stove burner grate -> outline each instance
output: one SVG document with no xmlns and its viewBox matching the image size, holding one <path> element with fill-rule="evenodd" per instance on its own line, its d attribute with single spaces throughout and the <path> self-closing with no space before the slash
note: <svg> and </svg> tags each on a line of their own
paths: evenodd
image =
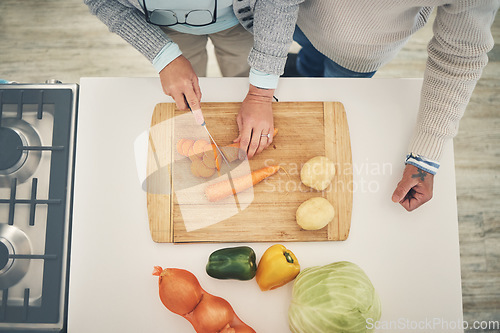
<svg viewBox="0 0 500 333">
<path fill-rule="evenodd" d="M 12 129 L 4 127 L 0 127 L 0 147 L 2 147 L 2 153 L 0 156 L 0 170 L 7 170 L 12 169 L 15 165 L 19 163 L 24 152 L 19 148 L 23 146 L 23 142 L 21 138 L 18 133 Z"/>
<path fill-rule="evenodd" d="M 15 206 L 17 204 L 30 204 L 30 212 L 29 225 L 32 226 L 34 225 L 35 215 L 35 211 L 36 205 L 41 204 L 61 204 L 63 200 L 59 199 L 37 199 L 37 195 L 38 179 L 33 177 L 32 182 L 31 199 L 16 199 L 16 192 L 17 180 L 12 178 L 11 184 L 10 199 L 0 199 L 0 204 L 9 204 L 9 215 L 7 223 L 9 225 L 13 225 L 14 220 Z"/>
<path fill-rule="evenodd" d="M 23 331 L 42 325 L 51 331 L 58 331 L 64 328 L 67 309 L 67 292 L 71 223 L 71 215 L 78 90 L 78 85 L 0 85 L 0 331 L 16 329 Z"/>
<path fill-rule="evenodd" d="M 4 224 L 0 224 L 0 251 L 2 254 L 0 257 L 0 262 L 5 263 L 5 264 L 0 270 L 0 289 L 6 289 L 18 283 L 24 276 L 28 270 L 30 264 L 30 260 L 17 259 L 15 255 L 19 254 L 31 255 L 31 248 L 30 243 L 25 233 L 16 227 Z"/>
<path fill-rule="evenodd" d="M 41 146 L 40 137 L 30 124 L 21 119 L 13 118 L 3 118 L 0 129 L 0 147 L 2 147 L 2 155 L 0 158 L 0 187 L 8 187 L 10 179 L 17 178 L 20 183 L 24 182 L 32 176 L 36 170 L 41 160 L 41 151 L 37 151 Z M 4 149 L 7 154 L 4 154 Z"/>
</svg>

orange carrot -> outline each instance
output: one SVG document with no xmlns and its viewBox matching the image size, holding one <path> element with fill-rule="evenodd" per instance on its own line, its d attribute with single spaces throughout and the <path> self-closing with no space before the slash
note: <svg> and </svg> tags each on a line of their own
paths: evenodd
<svg viewBox="0 0 500 333">
<path fill-rule="evenodd" d="M 221 200 L 229 196 L 243 191 L 257 184 L 266 178 L 276 173 L 281 167 L 277 165 L 273 165 L 275 166 L 270 166 L 254 171 L 249 174 L 237 178 L 233 178 L 232 181 L 234 185 L 234 189 L 232 188 L 229 180 L 227 180 L 207 186 L 205 189 L 205 195 L 209 201 L 214 202 Z"/>
<path fill-rule="evenodd" d="M 184 155 L 182 148 L 182 146 L 184 142 L 187 139 L 182 138 L 180 139 L 179 139 L 176 145 L 177 152 L 181 155 Z"/>
<path fill-rule="evenodd" d="M 194 154 L 199 155 L 203 153 L 205 149 L 205 146 L 210 144 L 205 140 L 201 139 L 197 140 L 196 140 L 193 145 L 193 150 Z M 209 149 L 211 148 L 206 148 Z"/>
<path fill-rule="evenodd" d="M 194 144 L 194 140 L 190 139 L 185 139 L 182 144 L 182 155 L 187 156 L 189 156 L 189 150 L 192 146 Z"/>
</svg>

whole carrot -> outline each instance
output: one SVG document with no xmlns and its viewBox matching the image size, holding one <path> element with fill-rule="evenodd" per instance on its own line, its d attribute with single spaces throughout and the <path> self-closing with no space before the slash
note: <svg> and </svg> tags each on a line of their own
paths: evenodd
<svg viewBox="0 0 500 333">
<path fill-rule="evenodd" d="M 257 184 L 266 178 L 276 173 L 281 167 L 277 165 L 273 165 L 275 166 L 270 166 L 254 171 L 249 174 L 237 178 L 233 178 L 232 180 L 234 187 L 233 189 L 229 180 L 227 180 L 207 186 L 205 189 L 205 195 L 208 200 L 212 202 L 215 202 L 245 190 Z"/>
</svg>

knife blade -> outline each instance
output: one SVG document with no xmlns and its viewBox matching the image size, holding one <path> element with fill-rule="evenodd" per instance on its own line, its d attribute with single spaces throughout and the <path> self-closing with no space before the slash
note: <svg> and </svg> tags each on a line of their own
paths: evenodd
<svg viewBox="0 0 500 333">
<path fill-rule="evenodd" d="M 230 165 L 225 155 L 219 147 L 218 145 L 212 136 L 207 127 L 202 113 L 202 110 L 200 109 L 193 110 L 190 106 L 186 98 L 185 100 L 187 105 L 189 109 L 194 116 L 196 123 L 202 126 L 206 131 L 210 139 L 214 144 L 217 150 L 221 156 L 229 168 L 231 166 Z"/>
<path fill-rule="evenodd" d="M 194 116 L 195 122 L 203 127 L 206 131 L 210 139 L 214 144 L 217 150 L 220 154 L 228 167 L 227 175 L 233 192 L 235 192 L 235 186 L 230 172 L 231 168 L 229 163 L 226 157 L 213 138 L 206 125 L 201 109 L 192 110 L 191 106 L 190 106 L 185 97 L 184 96 L 186 104 L 191 112 Z M 242 211 L 237 195 L 234 195 L 235 203 L 239 213 Z"/>
</svg>

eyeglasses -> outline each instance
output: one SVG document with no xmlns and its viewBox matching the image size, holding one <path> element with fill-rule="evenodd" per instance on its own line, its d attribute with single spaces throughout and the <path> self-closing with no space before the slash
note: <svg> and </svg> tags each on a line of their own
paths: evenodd
<svg viewBox="0 0 500 333">
<path fill-rule="evenodd" d="M 184 21 L 179 21 L 177 14 L 173 11 L 165 9 L 156 9 L 152 11 L 149 11 L 146 6 L 146 0 L 142 0 L 146 20 L 147 22 L 155 25 L 164 26 L 172 26 L 178 24 L 184 24 L 192 26 L 204 26 L 212 24 L 216 22 L 217 10 L 217 0 L 215 2 L 213 13 L 208 10 L 192 10 L 188 12 L 184 15 Z"/>
</svg>

